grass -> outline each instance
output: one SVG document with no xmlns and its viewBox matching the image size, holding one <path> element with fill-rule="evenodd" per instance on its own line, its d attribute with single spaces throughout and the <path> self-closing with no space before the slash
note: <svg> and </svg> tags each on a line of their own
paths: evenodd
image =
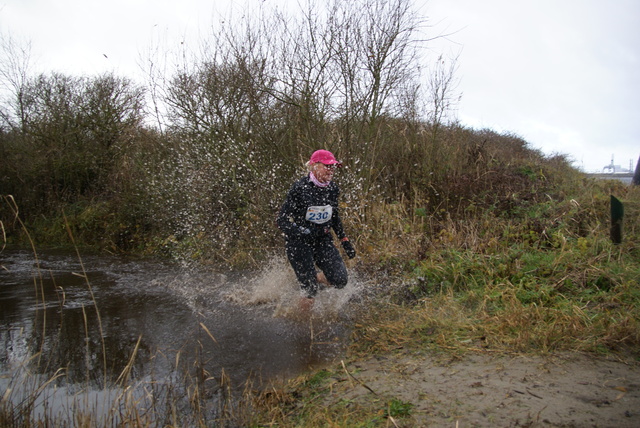
<svg viewBox="0 0 640 428">
<path fill-rule="evenodd" d="M 41 76 L 31 87 L 33 120 L 11 122 L 0 133 L 0 183 L 7 194 L 0 195 L 0 227 L 3 245 L 35 246 L 91 246 L 106 252 L 157 256 L 230 269 L 255 269 L 276 251 L 282 253 L 282 239 L 272 220 L 304 161 L 315 148 L 329 148 L 346 162 L 337 177 L 342 191 L 341 215 L 360 256 L 348 266 L 379 284 L 367 293 L 363 310 L 355 324 L 348 359 L 394 352 L 398 347 L 415 352 L 526 352 L 549 353 L 561 350 L 587 352 L 638 352 L 640 309 L 640 190 L 614 181 L 593 181 L 576 171 L 562 155 L 544 156 L 516 135 L 467 128 L 455 123 L 429 123 L 415 117 L 414 106 L 386 105 L 388 113 L 372 121 L 367 113 L 343 116 L 335 98 L 310 93 L 308 108 L 283 107 L 282 100 L 260 85 L 246 85 L 243 74 L 229 74 L 231 86 L 239 90 L 219 91 L 210 77 L 223 70 L 238 71 L 237 55 L 221 55 L 221 66 L 206 61 L 177 71 L 161 92 L 178 95 L 191 83 L 194 90 L 168 108 L 164 132 L 147 126 L 144 116 L 140 90 L 109 75 L 96 79 Z M 393 424 L 411 413 L 411 406 L 399 397 L 378 397 L 370 403 L 342 402 L 335 408 L 322 407 L 322 396 L 336 376 L 354 381 L 340 369 L 315 373 L 294 381 L 290 388 L 255 392 L 251 385 L 240 399 L 233 398 L 223 378 L 217 388 L 226 392 L 209 420 L 208 375 L 198 368 L 161 391 L 155 383 L 148 385 L 150 402 L 131 394 L 132 379 L 127 369 L 118 374 L 119 399 L 105 404 L 120 409 L 108 422 L 137 426 L 188 425 L 372 426 Z M 32 393 L 15 401 L 16 388 L 7 390 L 0 400 L 0 425 L 95 425 L 94 409 L 80 407 L 64 420 L 50 414 L 39 420 L 31 411 L 43 388 L 55 379 L 32 378 Z M 609 205 L 612 194 L 625 203 L 624 243 L 612 246 L 609 237 Z M 228 111 L 202 111 L 203 117 L 190 111 L 195 105 L 226 106 Z M 230 38 L 218 37 L 220 52 L 236 52 Z M 58 105 L 41 96 L 49 94 L 66 100 L 68 94 L 81 94 Z M 86 102 L 105 98 L 102 108 L 87 108 Z M 265 81 L 276 81 L 266 67 Z M 192 96 L 202 96 L 202 103 L 192 103 Z M 133 350 L 130 363 L 140 356 Z"/>
<path fill-rule="evenodd" d="M 380 278 L 378 286 L 368 294 L 354 325 L 347 361 L 397 353 L 462 355 L 473 352 L 503 354 L 516 353 L 550 354 L 556 352 L 625 353 L 640 358 L 640 189 L 621 186 L 617 183 L 585 181 L 575 185 L 570 181 L 552 195 L 547 193 L 534 199 L 501 200 L 481 198 L 469 202 L 465 208 L 428 214 L 419 198 L 396 201 L 379 200 L 349 220 L 353 229 L 362 231 L 356 238 L 362 261 L 351 267 Z M 31 378 L 31 390 L 17 400 L 17 388 L 8 388 L 0 402 L 0 423 L 9 426 L 91 426 L 108 424 L 183 426 L 329 426 L 348 427 L 399 426 L 411 417 L 412 405 L 401 398 L 372 392 L 368 401 L 345 398 L 329 405 L 324 400 L 337 382 L 358 383 L 358 372 L 349 372 L 345 364 L 303 375 L 282 386 L 262 389 L 248 383 L 241 395 L 234 391 L 225 378 L 213 381 L 204 371 L 175 369 L 184 374 L 171 385 L 136 384 L 129 375 L 136 353 L 132 352 L 130 364 L 123 371 L 110 399 L 103 404 L 111 411 L 104 421 L 96 421 L 97 410 L 88 405 L 88 390 L 77 393 L 73 415 L 34 415 L 35 404 L 43 398 L 42 392 L 63 374 L 47 379 Z M 616 193 L 625 205 L 624 243 L 612 245 L 608 232 L 608 195 Z M 149 392 L 144 397 L 133 393 L 137 387 Z M 219 391 L 214 409 L 211 391 Z"/>
<path fill-rule="evenodd" d="M 129 361 L 120 374 L 100 385 L 89 381 L 84 385 L 66 381 L 67 372 L 63 366 L 52 375 L 39 375 L 41 369 L 38 365 L 40 352 L 17 367 L 13 367 L 5 389 L 0 397 L 0 427 L 99 427 L 122 426 L 140 427 L 157 426 L 191 426 L 195 427 L 220 426 L 246 426 L 252 415 L 251 406 L 255 396 L 251 378 L 244 386 L 231 385 L 229 378 L 224 375 L 214 379 L 203 369 L 204 365 L 199 359 L 188 362 L 180 355 L 187 350 L 179 350 L 169 375 L 156 379 L 152 372 L 143 378 L 135 378 L 132 373 L 137 356 L 137 345 L 131 352 Z M 149 356 L 148 366 L 165 357 L 161 354 Z M 101 372 L 102 368 L 98 366 L 92 370 Z M 112 378 L 109 374 L 103 373 L 105 378 Z"/>
<path fill-rule="evenodd" d="M 425 331 L 436 346 L 543 352 L 562 350 L 597 351 L 602 349 L 617 350 L 631 347 L 637 350 L 640 343 L 640 256 L 636 226 L 640 219 L 637 205 L 640 199 L 636 189 L 624 193 L 627 198 L 626 239 L 622 245 L 613 245 L 608 238 L 608 229 L 599 218 L 592 215 L 598 208 L 575 200 L 531 206 L 523 217 L 497 218 L 487 213 L 471 223 L 468 219 L 448 220 L 430 242 L 428 257 L 410 263 L 410 271 L 403 282 L 390 290 L 383 304 L 374 305 L 381 312 L 369 311 L 361 325 L 378 325 L 377 331 L 373 334 L 366 328 L 356 330 L 355 353 L 365 353 L 376 347 L 374 337 L 385 337 L 378 342 L 387 343 L 402 340 L 404 346 L 423 346 Z M 601 196 L 585 194 L 584 200 L 598 201 Z M 375 319 L 387 320 L 386 324 L 374 323 Z"/>
<path fill-rule="evenodd" d="M 208 426 L 212 423 L 221 426 L 244 426 L 253 412 L 245 405 L 253 400 L 252 380 L 248 379 L 243 392 L 232 385 L 224 373 L 217 380 L 207 373 L 197 351 L 195 362 L 180 357 L 185 350 L 178 351 L 167 379 L 153 379 L 153 368 L 150 375 L 139 381 L 132 376 L 139 350 L 140 337 L 131 351 L 128 361 L 119 374 L 114 375 L 109 371 L 99 309 L 79 251 L 76 247 L 81 273 L 75 274 L 82 277 L 93 302 L 100 338 L 100 348 L 94 356 L 86 349 L 87 379 L 85 386 L 66 382 L 66 367 L 54 368 L 54 375 L 44 375 L 40 373 L 51 373 L 42 343 L 33 344 L 29 360 L 17 362 L 4 377 L 3 383 L 6 387 L 0 396 L 0 427 L 86 427 L 129 426 L 136 427 L 159 426 Z M 20 223 L 33 251 L 36 270 L 34 285 L 36 296 L 44 296 L 43 276 L 36 247 L 25 225 Z M 35 310 L 34 329 L 45 331 L 47 326 L 46 310 L 39 312 L 41 304 L 37 302 Z M 161 353 L 149 356 L 148 366 L 166 357 Z M 86 342 L 90 342 L 87 314 L 83 306 Z M 21 222 L 14 200 L 9 197 L 4 200 L 14 208 L 16 221 Z M 26 338 L 12 338 L 19 342 L 30 343 L 30 333 L 23 333 Z M 211 340 L 216 341 L 205 325 L 201 323 L 202 330 Z M 70 239 L 75 246 L 73 235 L 67 223 L 66 228 Z M 63 304 L 64 294 L 58 294 L 60 308 Z M 95 365 L 91 362 L 93 357 L 98 357 Z M 44 300 L 41 309 L 47 309 Z"/>
<path fill-rule="evenodd" d="M 343 362 L 340 370 L 335 370 L 324 369 L 310 375 L 300 377 L 291 381 L 286 388 L 259 394 L 262 400 L 256 409 L 269 409 L 266 413 L 259 414 L 254 426 L 309 426 L 372 427 L 385 425 L 390 421 L 408 417 L 412 414 L 413 404 L 392 396 L 381 395 L 370 389 L 367 385 L 360 384 L 371 391 L 370 399 L 364 400 L 357 400 L 344 397 L 336 401 L 334 405 L 327 406 L 325 397 L 333 392 L 333 388 L 340 383 L 358 384 L 357 374 L 349 372 Z"/>
<path fill-rule="evenodd" d="M 484 210 L 479 217 L 445 218 L 429 237 L 419 216 L 411 217 L 411 206 L 393 204 L 377 215 L 379 219 L 392 218 L 389 222 L 381 222 L 376 230 L 383 245 L 374 252 L 375 264 L 385 273 L 396 272 L 393 281 L 380 280 L 388 286 L 377 291 L 356 322 L 347 358 L 349 362 L 397 353 L 463 355 L 470 353 L 511 354 L 549 354 L 567 352 L 618 354 L 640 359 L 640 274 L 640 190 L 606 182 L 586 182 L 580 197 L 546 201 L 516 210 L 507 217 Z M 309 374 L 286 384 L 280 393 L 281 400 L 268 405 L 261 420 L 267 425 L 287 427 L 316 426 L 401 426 L 403 419 L 410 420 L 411 405 L 396 397 L 377 396 L 365 402 L 345 400 L 327 405 L 321 398 L 329 395 L 336 380 L 348 381 L 348 377 L 337 368 Z M 619 245 L 611 244 L 608 232 L 607 192 L 623 195 L 625 206 L 625 241 Z M 276 415 L 268 412 L 275 407 L 289 409 Z"/>
</svg>

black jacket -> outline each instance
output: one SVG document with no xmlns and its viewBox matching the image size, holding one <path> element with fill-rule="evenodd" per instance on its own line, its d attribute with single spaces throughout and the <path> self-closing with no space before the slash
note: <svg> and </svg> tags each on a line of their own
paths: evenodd
<svg viewBox="0 0 640 428">
<path fill-rule="evenodd" d="M 339 187 L 335 182 L 331 182 L 327 187 L 318 187 L 306 176 L 296 181 L 290 189 L 277 217 L 277 227 L 283 231 L 287 240 L 326 237 L 330 236 L 330 229 L 333 229 L 339 240 L 346 236 L 339 213 L 338 201 L 339 195 Z M 305 235 L 302 229 L 307 229 L 311 232 Z M 327 206 L 331 206 L 331 214 L 328 213 Z"/>
</svg>

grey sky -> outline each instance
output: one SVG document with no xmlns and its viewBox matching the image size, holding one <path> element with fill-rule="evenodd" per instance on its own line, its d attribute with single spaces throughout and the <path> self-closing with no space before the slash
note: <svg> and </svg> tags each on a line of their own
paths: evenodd
<svg viewBox="0 0 640 428">
<path fill-rule="evenodd" d="M 458 89 L 462 94 L 457 116 L 463 124 L 477 128 L 488 128 L 517 134 L 547 154 L 557 152 L 569 154 L 577 166 L 589 171 L 601 170 L 615 155 L 615 163 L 628 168 L 631 161 L 634 168 L 640 152 L 640 0 L 416 0 L 416 4 L 428 18 L 434 34 L 454 32 L 447 40 L 441 39 L 434 43 L 435 51 L 453 55 L 459 54 Z M 216 12 L 225 12 L 231 5 L 286 3 L 286 0 L 109 0 L 0 0 L 0 26 L 3 32 L 32 43 L 32 51 L 37 71 L 59 71 L 72 74 L 97 74 L 106 71 L 135 76 L 139 71 L 138 64 L 141 52 L 158 42 L 171 46 L 181 42 L 198 43 L 200 34 L 210 28 Z"/>
<path fill-rule="evenodd" d="M 640 153 L 640 55 L 640 0 L 428 0 L 425 8 L 439 27 L 458 32 L 449 38 L 460 51 L 459 72 L 463 97 L 459 111 L 460 122 L 477 127 L 484 127 L 516 133 L 547 154 L 557 152 L 569 154 L 585 170 L 601 170 L 615 155 L 615 163 L 628 168 L 631 159 L 634 167 Z"/>
</svg>

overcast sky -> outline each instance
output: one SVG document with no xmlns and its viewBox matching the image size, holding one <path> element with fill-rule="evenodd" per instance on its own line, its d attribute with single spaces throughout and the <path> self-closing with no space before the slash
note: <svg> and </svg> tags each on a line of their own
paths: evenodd
<svg viewBox="0 0 640 428">
<path fill-rule="evenodd" d="M 497 131 L 515 133 L 546 154 L 566 153 L 585 171 L 599 171 L 615 157 L 615 164 L 635 168 L 640 152 L 640 0 L 416 0 L 415 4 L 428 19 L 433 35 L 453 33 L 450 37 L 433 42 L 434 51 L 458 56 L 459 91 L 463 95 L 456 115 L 463 124 L 476 128 L 490 128 Z M 286 0 L 0 0 L 0 30 L 16 39 L 30 41 L 36 71 L 96 75 L 109 70 L 121 75 L 138 76 L 141 53 L 160 40 L 170 46 L 184 42 L 197 45 L 207 30 L 228 12 L 230 5 L 240 8 L 249 4 L 253 8 L 263 3 L 284 4 Z"/>
</svg>

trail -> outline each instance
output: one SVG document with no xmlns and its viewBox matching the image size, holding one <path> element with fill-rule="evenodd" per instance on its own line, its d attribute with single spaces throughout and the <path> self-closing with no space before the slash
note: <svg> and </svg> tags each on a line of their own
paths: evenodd
<svg viewBox="0 0 640 428">
<path fill-rule="evenodd" d="M 445 359 L 441 356 L 398 353 L 351 363 L 344 369 L 357 374 L 358 383 L 350 382 L 347 375 L 341 377 L 332 385 L 331 392 L 323 398 L 327 407 L 347 400 L 365 404 L 375 399 L 383 401 L 393 398 L 412 404 L 411 416 L 403 421 L 403 426 L 450 427 L 599 427 L 634 428 L 640 426 L 640 363 L 633 357 L 626 358 L 567 353 L 544 356 L 473 354 Z"/>
</svg>

